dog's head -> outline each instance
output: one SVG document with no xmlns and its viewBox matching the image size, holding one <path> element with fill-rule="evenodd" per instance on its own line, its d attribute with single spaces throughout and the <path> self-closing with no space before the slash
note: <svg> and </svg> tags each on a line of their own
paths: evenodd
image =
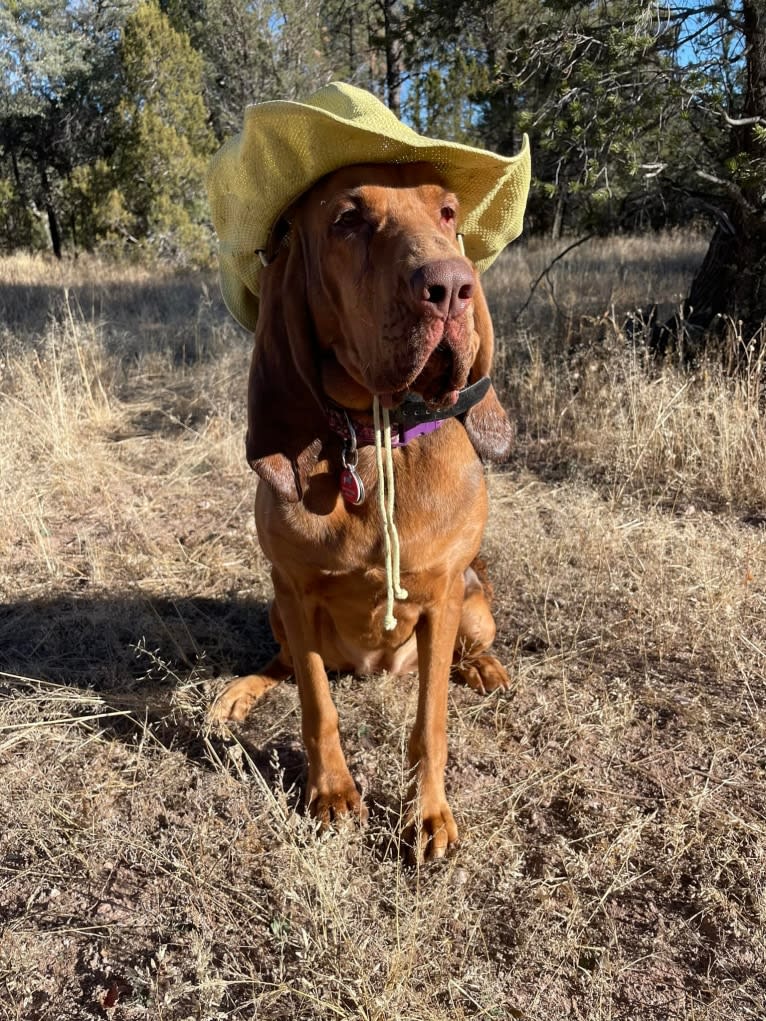
<svg viewBox="0 0 766 1021">
<path fill-rule="evenodd" d="M 472 264 L 460 252 L 456 231 L 460 215 L 458 200 L 428 163 L 397 165 L 363 165 L 344 168 L 323 179 L 299 200 L 275 235 L 273 261 L 263 272 L 261 305 L 250 384 L 248 458 L 258 473 L 289 499 L 298 499 L 317 446 L 313 441 L 326 397 L 350 409 L 369 410 L 374 394 L 390 409 L 413 392 L 435 407 L 450 407 L 457 399 L 459 389 L 490 371 L 493 348 L 492 326 L 480 282 Z M 480 456 L 498 460 L 506 457 L 513 437 L 510 425 L 492 389 L 466 416 L 465 425 Z M 305 408 L 304 427 L 285 438 L 287 406 Z"/>
</svg>

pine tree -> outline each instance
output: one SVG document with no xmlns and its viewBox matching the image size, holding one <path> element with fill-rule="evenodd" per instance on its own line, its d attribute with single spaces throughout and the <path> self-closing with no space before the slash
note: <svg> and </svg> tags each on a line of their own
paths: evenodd
<svg viewBox="0 0 766 1021">
<path fill-rule="evenodd" d="M 203 56 L 205 68 L 205 97 L 216 136 L 222 140 L 241 129 L 243 111 L 247 105 L 270 100 L 303 98 L 333 78 L 332 60 L 327 58 L 330 38 L 319 0 L 261 0 L 257 4 L 247 0 L 162 0 L 161 6 L 177 30 L 188 34 L 193 46 Z"/>
<path fill-rule="evenodd" d="M 185 34 L 175 30 L 155 0 L 143 0 L 125 24 L 120 50 L 125 96 L 117 110 L 115 176 L 130 221 L 129 233 L 135 239 L 141 239 L 155 255 L 193 262 L 206 260 L 211 245 L 204 188 L 205 165 L 216 145 L 203 98 L 203 61 Z"/>
</svg>

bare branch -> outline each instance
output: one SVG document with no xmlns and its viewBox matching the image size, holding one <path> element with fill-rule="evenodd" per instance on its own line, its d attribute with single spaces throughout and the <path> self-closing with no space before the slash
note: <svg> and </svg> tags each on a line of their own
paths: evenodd
<svg viewBox="0 0 766 1021">
<path fill-rule="evenodd" d="M 734 187 L 732 183 L 708 172 L 697 169 L 696 174 L 703 179 L 730 190 Z"/>
<path fill-rule="evenodd" d="M 733 118 L 724 111 L 721 113 L 727 124 L 734 127 L 747 126 L 757 124 L 766 123 L 766 118 L 760 116 L 756 116 L 740 118 Z"/>
<path fill-rule="evenodd" d="M 568 246 L 552 259 L 535 280 L 530 287 L 529 295 L 519 311 L 517 316 L 521 316 L 527 309 L 536 290 L 543 278 L 547 278 L 550 271 L 554 265 L 571 251 L 596 236 L 596 232 L 592 232 L 580 238 Z"/>
<path fill-rule="evenodd" d="M 644 176 L 648 179 L 656 177 L 666 169 L 668 165 L 665 161 L 659 163 L 645 164 L 641 164 L 640 168 L 648 172 Z"/>
<path fill-rule="evenodd" d="M 734 200 L 740 208 L 747 210 L 750 214 L 754 213 L 752 205 L 748 202 L 740 188 L 734 182 L 719 177 L 710 173 L 698 169 L 695 172 L 697 176 L 724 189 Z"/>
</svg>

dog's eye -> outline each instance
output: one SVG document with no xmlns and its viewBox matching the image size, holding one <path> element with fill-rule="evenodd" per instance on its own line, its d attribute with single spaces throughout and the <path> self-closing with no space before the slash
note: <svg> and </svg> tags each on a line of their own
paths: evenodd
<svg viewBox="0 0 766 1021">
<path fill-rule="evenodd" d="M 344 232 L 357 230 L 365 226 L 366 222 L 359 209 L 355 207 L 350 207 L 341 211 L 336 217 L 333 223 L 333 227 Z"/>
<path fill-rule="evenodd" d="M 441 218 L 443 222 L 448 223 L 453 223 L 455 219 L 456 215 L 455 209 L 451 206 L 446 206 L 442 207 L 441 212 Z"/>
</svg>

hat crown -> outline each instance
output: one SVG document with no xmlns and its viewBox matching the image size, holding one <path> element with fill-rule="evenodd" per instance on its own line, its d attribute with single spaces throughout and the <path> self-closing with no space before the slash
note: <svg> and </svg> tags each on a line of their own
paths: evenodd
<svg viewBox="0 0 766 1021">
<path fill-rule="evenodd" d="M 345 83 L 333 82 L 319 89 L 305 101 L 305 105 L 313 106 L 342 119 L 352 122 L 361 122 L 368 118 L 373 108 L 377 116 L 385 115 L 396 121 L 395 115 L 377 97 L 367 91 Z"/>
</svg>

